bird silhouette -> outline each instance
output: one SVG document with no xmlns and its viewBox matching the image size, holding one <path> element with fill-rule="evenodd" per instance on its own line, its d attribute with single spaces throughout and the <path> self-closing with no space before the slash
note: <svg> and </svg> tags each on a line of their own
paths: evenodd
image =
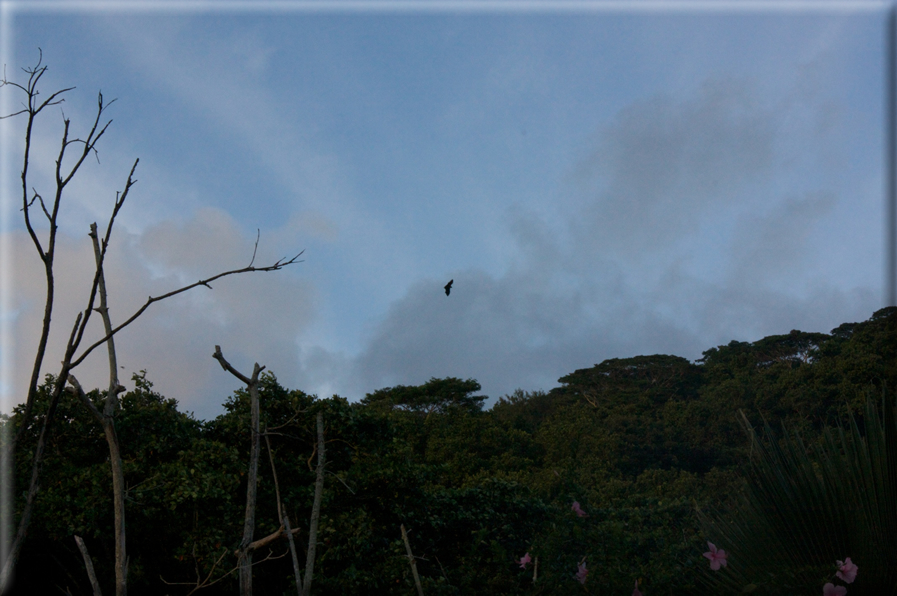
<svg viewBox="0 0 897 596">
<path fill-rule="evenodd" d="M 446 296 L 450 295 L 451 288 L 453 283 L 453 279 L 452 278 L 444 287 Z"/>
</svg>

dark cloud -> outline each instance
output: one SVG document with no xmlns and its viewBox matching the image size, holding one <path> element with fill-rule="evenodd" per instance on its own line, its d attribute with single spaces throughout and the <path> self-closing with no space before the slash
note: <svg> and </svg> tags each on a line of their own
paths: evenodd
<svg viewBox="0 0 897 596">
<path fill-rule="evenodd" d="M 731 283 L 737 286 L 752 284 L 767 284 L 781 281 L 783 276 L 792 281 L 811 265 L 815 247 L 811 243 L 811 235 L 822 219 L 833 211 L 837 201 L 835 196 L 828 192 L 811 192 L 801 197 L 786 197 L 766 213 L 760 213 L 743 216 L 738 223 L 731 246 L 732 254 Z M 816 254 L 823 247 L 816 246 Z"/>
<path fill-rule="evenodd" d="M 477 268 L 446 272 L 458 282 L 448 302 L 434 279 L 416 284 L 390 308 L 357 357 L 339 360 L 349 387 L 361 394 L 387 385 L 423 383 L 431 377 L 475 377 L 493 399 L 521 387 L 528 390 L 555 387 L 558 377 L 608 358 L 663 353 L 698 359 L 703 351 L 735 339 L 748 342 L 796 328 L 825 332 L 845 321 L 866 319 L 878 306 L 876 290 L 844 287 L 825 272 L 814 243 L 838 203 L 835 192 L 817 189 L 786 193 L 778 185 L 791 160 L 790 147 L 812 147 L 827 131 L 787 124 L 793 105 L 812 111 L 814 104 L 806 101 L 773 108 L 758 100 L 749 82 L 718 78 L 703 85 L 692 97 L 678 100 L 661 95 L 623 109 L 597 137 L 596 148 L 572 176 L 577 195 L 561 224 L 518 206 L 508 210 L 505 223 L 516 248 L 516 257 L 504 274 L 488 274 Z"/>
<path fill-rule="evenodd" d="M 702 219 L 744 197 L 747 191 L 758 187 L 757 181 L 768 178 L 774 167 L 777 115 L 761 103 L 747 83 L 733 79 L 715 79 L 705 83 L 693 97 L 677 100 L 670 96 L 660 95 L 635 103 L 620 111 L 599 135 L 595 149 L 576 169 L 575 181 L 580 185 L 583 206 L 574 228 L 586 247 L 595 244 L 589 239 L 600 239 L 601 250 L 611 250 L 617 257 L 628 258 L 653 252 L 674 242 L 682 236 L 697 233 Z"/>
</svg>

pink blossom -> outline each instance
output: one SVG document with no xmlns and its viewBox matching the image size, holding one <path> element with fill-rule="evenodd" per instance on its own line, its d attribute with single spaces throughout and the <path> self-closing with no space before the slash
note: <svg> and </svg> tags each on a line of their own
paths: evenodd
<svg viewBox="0 0 897 596">
<path fill-rule="evenodd" d="M 839 566 L 839 570 L 836 574 L 836 576 L 848 584 L 853 582 L 857 576 L 858 567 L 852 563 L 850 557 L 847 557 L 845 562 L 837 561 L 837 565 Z"/>
<path fill-rule="evenodd" d="M 580 517 L 587 517 L 588 515 L 581 508 L 579 502 L 575 501 L 574 501 L 572 506 L 572 510 Z"/>
<path fill-rule="evenodd" d="M 635 583 L 635 588 L 633 592 L 632 596 L 643 596 L 641 592 L 639 591 L 638 586 L 638 580 L 636 580 Z"/>
<path fill-rule="evenodd" d="M 520 566 L 521 569 L 526 569 L 526 565 L 531 562 L 531 558 L 529 553 L 528 552 L 518 561 L 516 561 Z"/>
<path fill-rule="evenodd" d="M 578 571 L 575 577 L 583 586 L 586 582 L 588 574 L 588 570 L 586 568 L 586 564 L 584 560 L 583 562 L 578 565 Z"/>
<path fill-rule="evenodd" d="M 715 571 L 719 570 L 720 566 L 727 566 L 726 554 L 724 550 L 719 549 L 712 543 L 708 541 L 708 545 L 711 551 L 703 553 L 703 556 L 709 559 L 711 569 Z"/>
<path fill-rule="evenodd" d="M 835 586 L 831 583 L 826 583 L 823 588 L 823 596 L 843 596 L 847 593 L 847 589 L 842 586 Z"/>
</svg>

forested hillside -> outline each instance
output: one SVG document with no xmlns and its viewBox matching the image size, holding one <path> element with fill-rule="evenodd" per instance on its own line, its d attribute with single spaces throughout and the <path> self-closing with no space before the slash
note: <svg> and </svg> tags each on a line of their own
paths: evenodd
<svg viewBox="0 0 897 596">
<path fill-rule="evenodd" d="M 281 386 L 273 373 L 262 376 L 260 408 L 262 439 L 255 538 L 261 538 L 279 530 L 276 489 L 297 532 L 299 559 L 304 560 L 315 482 L 315 414 L 323 411 L 327 464 L 312 593 L 317 595 L 412 594 L 416 591 L 400 527 L 405 526 L 424 594 L 631 594 L 636 580 L 643 594 L 700 594 L 699 575 L 708 573 L 707 537 L 699 529 L 695 509 L 724 512 L 738 505 L 752 448 L 737 416 L 741 409 L 752 425 L 799 430 L 808 447 L 818 442 L 823 427 L 848 423 L 848 410 L 860 415 L 867 396 L 897 387 L 897 308 L 877 310 L 867 322 L 843 324 L 828 334 L 797 331 L 708 349 L 697 363 L 670 354 L 608 360 L 560 378 L 560 386 L 547 392 L 518 390 L 485 410 L 476 380 L 432 379 L 422 386 L 383 388 L 355 402 L 339 395 L 324 399 Z M 225 414 L 203 423 L 178 410 L 176 400 L 155 393 L 150 379 L 137 373 L 116 418 L 126 476 L 130 592 L 134 595 L 185 595 L 205 581 L 198 594 L 237 594 L 236 555 L 243 526 L 251 433 L 249 394 L 243 389 L 226 398 Z M 72 393 L 63 395 L 48 446 L 33 518 L 17 570 L 17 588 L 27 594 L 92 594 L 75 535 L 84 537 L 104 590 L 111 590 L 113 574 L 113 517 L 109 452 L 101 426 Z M 253 590 L 258 595 L 294 594 L 293 569 L 286 540 L 279 538 L 256 553 Z M 17 515 L 21 509 L 41 420 L 39 416 L 16 450 Z M 54 379 L 46 378 L 36 408 L 45 412 Z M 100 409 L 105 395 L 95 389 L 89 396 Z M 589 574 L 583 584 L 575 577 L 582 564 Z M 2 423 L 15 426 L 21 409 Z"/>
</svg>

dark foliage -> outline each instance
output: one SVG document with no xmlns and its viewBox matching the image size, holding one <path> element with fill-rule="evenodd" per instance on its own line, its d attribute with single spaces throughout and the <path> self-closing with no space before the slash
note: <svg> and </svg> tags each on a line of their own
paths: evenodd
<svg viewBox="0 0 897 596">
<path fill-rule="evenodd" d="M 261 378 L 261 428 L 268 431 L 284 506 L 298 534 L 299 559 L 304 560 L 314 488 L 315 413 L 323 410 L 328 461 L 313 590 L 316 595 L 409 594 L 415 590 L 399 527 L 406 526 L 426 594 L 514 594 L 631 593 L 636 578 L 644 594 L 700 594 L 696 579 L 707 566 L 706 543 L 694 506 L 727 514 L 744 504 L 753 450 L 736 415 L 741 408 L 753 426 L 785 424 L 804 438 L 806 454 L 821 453 L 825 427 L 849 425 L 852 411 L 858 434 L 863 435 L 866 393 L 897 386 L 897 308 L 878 310 L 867 322 L 843 324 L 829 334 L 796 332 L 708 349 L 697 363 L 666 354 L 611 360 L 568 374 L 552 391 L 515 391 L 485 411 L 476 380 L 434 379 L 420 386 L 383 388 L 354 403 L 337 396 L 325 399 L 282 387 L 272 373 Z M 133 377 L 134 389 L 123 395 L 116 421 L 125 464 L 131 595 L 186 595 L 198 578 L 220 581 L 197 594 L 236 594 L 235 551 L 241 537 L 250 439 L 249 394 L 239 389 L 224 402 L 225 414 L 204 424 L 177 410 L 177 401 L 157 395 L 143 372 Z M 85 538 L 104 590 L 112 590 L 113 569 L 111 480 L 103 431 L 78 401 L 64 394 L 50 440 L 35 515 L 17 571 L 22 594 L 91 593 L 73 534 Z M 255 555 L 254 588 L 257 594 L 291 594 L 292 568 L 284 539 Z M 275 488 L 264 441 L 259 483 L 256 539 L 278 531 Z M 41 421 L 38 416 L 19 447 L 15 467 L 17 486 L 25 486 Z M 47 377 L 35 408 L 45 411 L 54 379 Z M 590 572 L 584 587 L 572 577 L 584 559 Z M 526 552 L 534 559 L 522 570 L 518 562 Z M 21 410 L 1 422 L 15 427 Z M 89 397 L 98 405 L 104 396 L 96 390 Z M 577 500 L 587 518 L 571 510 Z M 533 584 L 534 561 L 538 557 L 538 580 Z"/>
</svg>

